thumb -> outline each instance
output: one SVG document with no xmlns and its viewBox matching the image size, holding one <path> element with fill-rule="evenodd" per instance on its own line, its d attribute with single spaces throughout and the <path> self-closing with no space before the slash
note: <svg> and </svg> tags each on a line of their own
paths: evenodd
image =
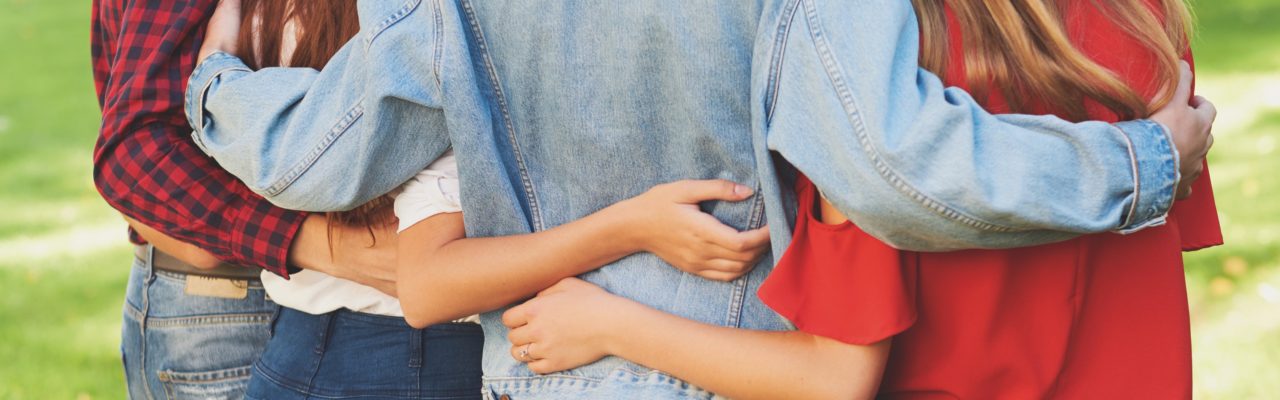
<svg viewBox="0 0 1280 400">
<path fill-rule="evenodd" d="M 1180 106 L 1185 105 L 1189 105 L 1192 91 L 1192 83 L 1194 79 L 1194 75 L 1191 69 L 1190 64 L 1185 61 L 1180 61 L 1179 66 L 1180 74 L 1179 81 L 1173 96 L 1170 101 L 1170 104 Z"/>
<path fill-rule="evenodd" d="M 711 180 L 687 180 L 674 183 L 672 189 L 675 193 L 675 200 L 680 203 L 693 204 L 713 200 L 740 201 L 749 198 L 754 192 L 750 187 L 726 180 L 715 179 Z"/>
</svg>

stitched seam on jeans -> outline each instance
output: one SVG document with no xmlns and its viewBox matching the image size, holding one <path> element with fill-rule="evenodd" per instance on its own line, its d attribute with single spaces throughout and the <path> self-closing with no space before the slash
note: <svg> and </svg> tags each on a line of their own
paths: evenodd
<svg viewBox="0 0 1280 400">
<path fill-rule="evenodd" d="M 201 316 L 181 317 L 149 317 L 146 322 L 146 327 L 153 328 L 187 327 L 194 326 L 227 325 L 262 324 L 269 324 L 271 314 L 267 313 L 246 313 L 242 314 L 234 314 Z"/>
<path fill-rule="evenodd" d="M 158 371 L 158 379 L 163 382 L 170 383 L 203 384 L 209 384 L 249 378 L 252 372 L 252 366 L 244 366 L 217 370 L 200 372 L 180 372 L 172 370 L 166 370 Z"/>
<path fill-rule="evenodd" d="M 188 276 L 185 274 L 161 270 L 153 271 L 157 277 L 173 283 L 184 284 Z M 228 279 L 232 280 L 247 281 L 248 285 L 247 289 L 251 291 L 255 290 L 260 291 L 264 290 L 259 279 Z M 228 278 L 213 278 L 216 279 L 226 279 Z"/>
<path fill-rule="evenodd" d="M 259 371 L 258 376 L 265 380 L 270 382 L 277 386 L 282 387 L 295 392 L 309 392 L 309 388 L 304 384 L 285 377 L 264 364 L 260 358 L 253 366 Z"/>
<path fill-rule="evenodd" d="M 852 94 L 845 81 L 843 70 L 835 58 L 821 26 L 816 7 L 811 0 L 801 0 L 805 5 L 809 30 L 819 57 L 847 116 L 864 151 L 870 159 L 878 173 L 894 187 L 924 207 L 937 213 L 944 217 L 980 230 L 995 232 L 1012 232 L 1016 229 L 998 225 L 975 218 L 942 203 L 924 194 L 907 181 L 885 161 L 871 141 Z"/>
</svg>

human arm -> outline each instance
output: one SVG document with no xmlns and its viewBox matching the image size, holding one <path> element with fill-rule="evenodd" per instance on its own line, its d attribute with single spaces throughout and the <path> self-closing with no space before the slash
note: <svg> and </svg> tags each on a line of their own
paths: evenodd
<svg viewBox="0 0 1280 400">
<path fill-rule="evenodd" d="M 449 145 L 441 103 L 442 94 L 434 51 L 437 33 L 429 2 L 361 2 L 358 6 L 362 30 L 329 60 L 322 72 L 306 68 L 268 68 L 254 72 L 232 54 L 239 16 L 229 11 L 220 24 L 211 25 L 205 55 L 191 78 L 187 93 L 187 115 L 195 130 L 193 137 L 199 146 L 257 193 L 285 208 L 313 211 L 349 210 L 385 193 L 404 182 L 445 151 Z"/>
<path fill-rule="evenodd" d="M 1025 246 L 1070 238 L 1080 234 L 1115 230 L 1127 232 L 1163 223 L 1179 181 L 1180 161 L 1173 138 L 1187 136 L 1202 149 L 1212 116 L 1173 101 L 1180 115 L 1194 115 L 1192 127 L 1171 125 L 1172 131 L 1148 120 L 1110 124 L 1099 122 L 1070 123 L 1051 116 L 991 115 L 960 89 L 945 89 L 939 79 L 918 67 L 918 31 L 910 2 L 876 2 L 857 7 L 819 1 L 801 0 L 778 20 L 789 34 L 772 52 L 764 108 L 767 112 L 766 144 L 811 178 L 833 203 L 863 229 L 897 248 L 928 251 Z M 1182 155 L 1193 156 L 1198 152 L 1187 148 Z"/>
<path fill-rule="evenodd" d="M 217 2 L 210 0 L 193 0 L 170 2 L 142 1 L 128 2 L 94 1 L 92 49 L 95 82 L 103 118 L 99 138 L 94 151 L 94 183 L 107 203 L 128 217 L 181 243 L 189 243 L 222 260 L 239 265 L 256 266 L 287 276 L 288 250 L 307 214 L 276 208 L 244 186 L 196 148 L 189 138 L 190 128 L 182 116 L 183 79 L 194 67 L 194 55 L 204 29 L 203 23 Z"/>
<path fill-rule="evenodd" d="M 889 340 L 867 346 L 853 345 L 797 331 L 779 332 L 745 330 L 702 323 L 667 314 L 627 299 L 609 294 L 599 287 L 575 278 L 568 278 L 541 293 L 535 298 L 504 313 L 502 322 L 508 326 L 512 357 L 527 363 L 534 372 L 545 374 L 585 365 L 608 355 L 614 355 L 664 372 L 718 394 L 737 399 L 871 399 L 876 392 L 890 348 Z M 528 352 L 528 357 L 522 360 L 522 351 Z"/>
<path fill-rule="evenodd" d="M 413 244 L 400 247 L 399 290 L 406 320 L 414 327 L 423 327 L 502 307 L 528 297 L 564 278 L 587 272 L 636 252 L 650 251 L 682 270 L 708 279 L 731 280 L 748 271 L 767 248 L 769 239 L 767 227 L 740 233 L 697 209 L 699 201 L 742 201 L 753 194 L 744 186 L 718 180 L 706 181 L 683 181 L 658 186 L 639 196 L 621 202 L 575 221 L 531 234 L 485 238 L 466 238 L 461 214 L 456 212 L 437 213 L 404 229 L 400 241 Z M 400 206 L 417 184 L 438 188 L 437 182 L 410 182 L 397 200 L 397 214 L 405 218 Z"/>
</svg>

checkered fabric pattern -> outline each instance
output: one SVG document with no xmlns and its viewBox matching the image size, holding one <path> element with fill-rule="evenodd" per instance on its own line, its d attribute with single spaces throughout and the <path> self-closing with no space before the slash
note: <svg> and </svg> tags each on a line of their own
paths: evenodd
<svg viewBox="0 0 1280 400">
<path fill-rule="evenodd" d="M 126 215 L 182 241 L 194 244 L 230 263 L 260 267 L 287 277 L 287 251 L 306 214 L 277 208 L 254 193 L 195 146 L 183 110 L 184 92 L 188 76 L 193 70 L 207 20 L 218 0 L 94 0 L 92 15 L 92 64 L 98 98 L 103 115 L 101 130 L 94 152 L 94 178 L 96 187 L 109 204 Z M 131 232 L 131 238 L 138 244 L 142 240 Z"/>
</svg>

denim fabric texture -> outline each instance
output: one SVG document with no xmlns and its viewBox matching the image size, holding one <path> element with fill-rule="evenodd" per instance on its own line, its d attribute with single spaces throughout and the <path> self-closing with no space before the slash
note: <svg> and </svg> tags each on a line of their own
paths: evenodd
<svg viewBox="0 0 1280 400">
<path fill-rule="evenodd" d="M 269 337 L 268 328 L 270 318 L 276 307 L 266 296 L 260 284 L 250 280 L 245 299 L 232 299 L 185 295 L 186 275 L 151 269 L 150 261 L 135 258 L 127 288 L 122 331 L 122 353 L 129 398 L 134 400 L 191 399 L 242 399 L 248 384 L 252 365 L 261 355 Z"/>
<path fill-rule="evenodd" d="M 483 332 L 475 323 L 448 323 L 431 326 L 425 329 L 413 329 L 401 318 L 362 313 L 343 309 L 320 315 L 314 315 L 282 307 L 272 326 L 272 337 L 263 356 L 254 366 L 246 398 L 263 400 L 320 399 L 480 399 Z"/>
<path fill-rule="evenodd" d="M 1162 224 L 1178 178 L 1176 156 L 1165 129 L 1154 123 L 1070 123 L 1051 116 L 989 115 L 962 91 L 944 88 L 938 78 L 918 68 L 918 27 L 909 1 L 820 1 L 816 0 L 578 2 L 471 0 L 359 1 L 362 31 L 322 70 L 273 68 L 255 72 L 227 53 L 209 56 L 190 78 L 186 106 L 198 145 L 267 199 L 286 208 L 319 211 L 350 209 L 397 187 L 452 147 L 459 163 L 465 223 L 470 238 L 542 231 L 577 219 L 660 184 L 681 179 L 727 179 L 756 188 L 758 195 L 743 202 L 704 202 L 702 209 L 735 229 L 750 229 L 770 223 L 774 250 L 752 272 L 733 282 L 710 282 L 676 270 L 651 254 L 636 254 L 581 277 L 611 292 L 668 313 L 710 324 L 777 331 L 790 327 L 754 295 L 787 244 L 796 204 L 785 178 L 791 164 L 808 175 L 833 202 L 865 230 L 900 248 L 923 250 L 1029 246 L 1091 233 Z M 511 357 L 499 310 L 484 315 L 486 392 L 517 398 L 677 398 L 694 393 L 684 384 L 642 366 L 612 357 L 555 375 L 537 376 Z"/>
</svg>

